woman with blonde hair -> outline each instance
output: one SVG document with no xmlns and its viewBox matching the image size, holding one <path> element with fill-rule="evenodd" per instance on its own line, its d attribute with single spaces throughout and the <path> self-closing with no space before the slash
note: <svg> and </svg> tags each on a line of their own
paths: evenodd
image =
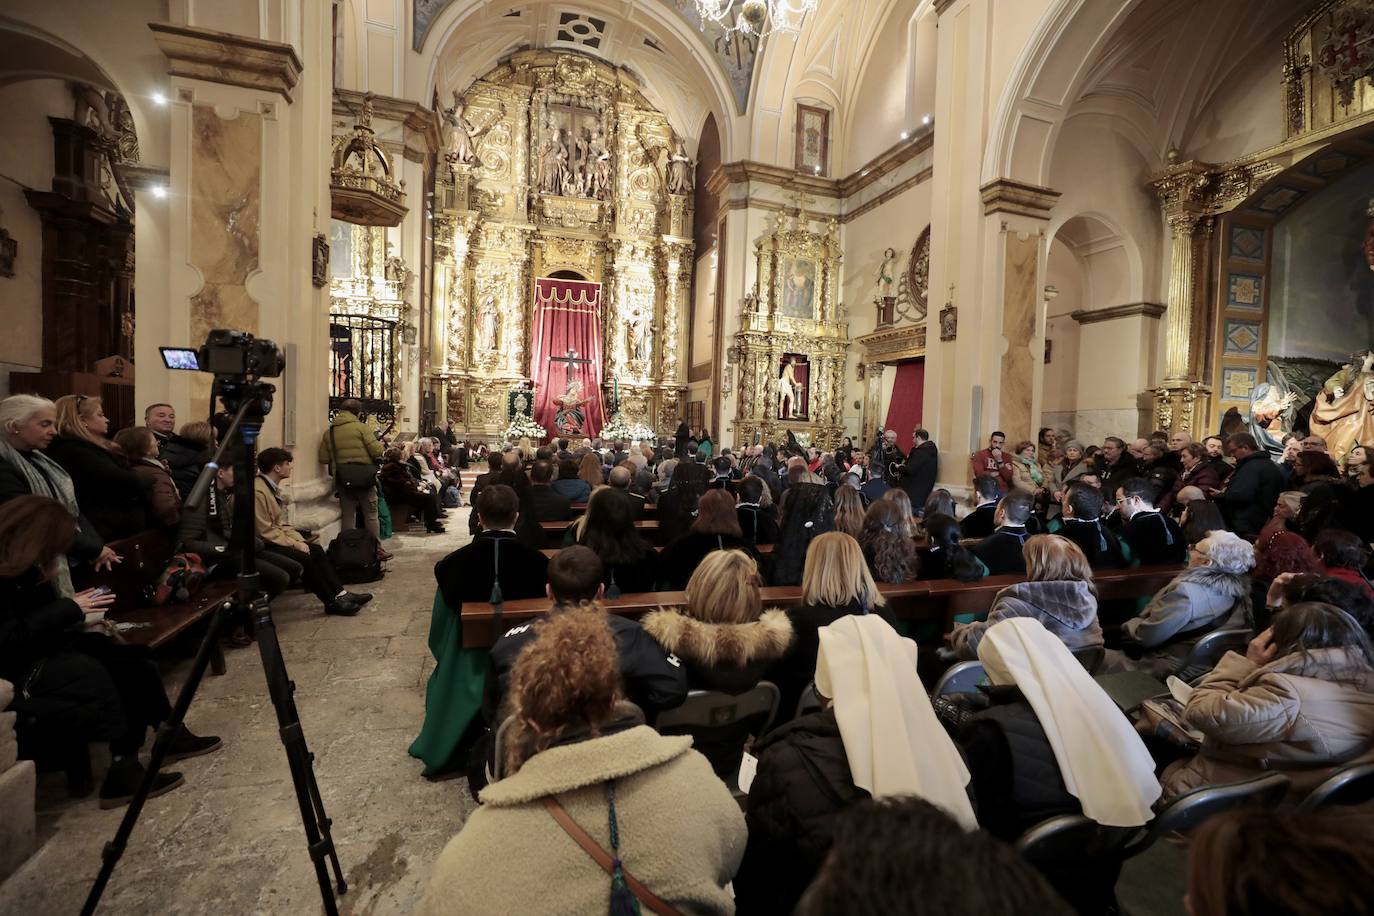
<svg viewBox="0 0 1374 916">
<path fill-rule="evenodd" d="M 756 686 L 767 666 L 783 656 L 792 642 L 792 628 L 785 611 L 778 609 L 762 610 L 759 569 L 754 559 L 738 549 L 712 552 L 701 563 L 686 586 L 686 604 L 677 609 L 660 608 L 644 617 L 641 625 L 664 649 L 686 662 L 689 686 L 695 689 L 713 689 L 737 694 Z"/>
<path fill-rule="evenodd" d="M 794 709 L 798 699 L 814 673 L 819 642 L 818 630 L 845 616 L 876 613 L 895 625 L 895 621 L 885 607 L 886 603 L 871 575 L 862 550 L 855 538 L 840 532 L 826 532 L 812 540 L 806 555 L 802 578 L 802 602 L 787 611 L 795 637 L 794 648 L 771 671 L 768 679 L 777 684 L 782 692 L 781 710 Z"/>
<path fill-rule="evenodd" d="M 727 886 L 738 868 L 746 838 L 744 819 L 735 800 L 688 737 L 662 736 L 646 725 L 638 708 L 622 703 L 619 653 L 603 611 L 590 607 L 563 611 L 535 624 L 537 636 L 520 653 L 510 676 L 511 726 L 504 749 L 508 773 L 481 791 L 481 804 L 439 856 L 417 914 L 428 916 L 458 912 L 548 912 L 555 894 L 559 911 L 574 913 L 654 911 L 728 915 L 736 908 Z M 584 832 L 609 855 L 609 875 L 577 838 Z"/>
<path fill-rule="evenodd" d="M 859 491 L 851 487 L 842 486 L 837 489 L 834 498 L 835 507 L 834 518 L 834 530 L 847 534 L 856 539 L 862 534 L 864 526 L 865 510 L 862 497 Z"/>
<path fill-rule="evenodd" d="M 1035 535 L 1026 540 L 1024 548 L 1027 581 L 1008 586 L 997 594 L 985 621 L 956 624 L 949 638 L 951 648 L 958 658 L 969 660 L 977 657 L 979 643 L 989 628 L 1006 619 L 1022 617 L 1034 618 L 1072 649 L 1104 645 L 1103 634 L 1097 615 L 1098 605 L 1092 570 L 1081 549 L 1073 541 L 1058 535 Z"/>
<path fill-rule="evenodd" d="M 45 450 L 48 457 L 59 464 L 70 477 L 81 513 L 106 541 L 129 537 L 148 528 L 139 478 L 130 468 L 127 458 L 107 436 L 110 422 L 104 415 L 100 398 L 70 394 L 56 401 L 57 435 Z"/>
</svg>

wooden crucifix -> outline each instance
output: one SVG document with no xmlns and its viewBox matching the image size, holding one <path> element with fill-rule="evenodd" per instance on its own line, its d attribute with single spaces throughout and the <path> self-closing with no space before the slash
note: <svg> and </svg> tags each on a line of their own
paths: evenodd
<svg viewBox="0 0 1374 916">
<path fill-rule="evenodd" d="M 580 358 L 576 350 L 570 348 L 564 356 L 560 356 L 550 357 L 550 362 L 563 362 L 566 366 L 566 370 L 565 387 L 570 386 L 573 379 L 573 372 L 575 364 L 589 364 L 593 361 L 587 358 Z"/>
</svg>

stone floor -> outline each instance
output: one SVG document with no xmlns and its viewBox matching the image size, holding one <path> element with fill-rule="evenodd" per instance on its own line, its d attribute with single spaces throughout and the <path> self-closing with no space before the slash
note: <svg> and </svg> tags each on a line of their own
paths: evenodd
<svg viewBox="0 0 1374 916">
<path fill-rule="evenodd" d="M 354 587 L 377 596 L 356 618 L 326 617 L 314 597 L 292 591 L 275 602 L 275 617 L 326 810 L 350 892 L 340 900 L 341 913 L 363 916 L 410 912 L 424 889 L 432 862 L 474 806 L 463 780 L 431 782 L 420 777 L 421 764 L 405 752 L 422 723 L 424 684 L 434 664 L 426 645 L 434 588 L 433 563 L 468 540 L 465 510 L 452 510 L 446 535 L 401 534 L 386 543 L 395 555 L 382 582 Z M 103 899 L 101 913 L 309 914 L 323 911 L 284 754 L 256 649 L 228 651 L 225 676 L 207 676 L 186 718 L 194 732 L 223 736 L 226 745 L 216 753 L 173 765 L 187 776 L 184 786 L 148 803 Z M 39 850 L 0 887 L 0 913 L 64 914 L 77 912 L 99 868 L 101 846 L 113 836 L 124 810 L 100 811 L 95 797 L 70 801 L 60 773 L 39 777 Z M 182 661 L 169 668 L 169 691 L 178 686 L 190 664 Z"/>
</svg>

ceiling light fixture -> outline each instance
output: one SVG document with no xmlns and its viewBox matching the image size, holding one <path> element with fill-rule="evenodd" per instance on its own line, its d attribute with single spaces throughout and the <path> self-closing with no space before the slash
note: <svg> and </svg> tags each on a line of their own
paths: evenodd
<svg viewBox="0 0 1374 916">
<path fill-rule="evenodd" d="M 776 32 L 796 34 L 800 29 L 803 17 L 816 8 L 819 0 L 695 0 L 696 9 L 703 22 L 709 21 L 723 28 L 726 32 L 761 38 Z"/>
</svg>

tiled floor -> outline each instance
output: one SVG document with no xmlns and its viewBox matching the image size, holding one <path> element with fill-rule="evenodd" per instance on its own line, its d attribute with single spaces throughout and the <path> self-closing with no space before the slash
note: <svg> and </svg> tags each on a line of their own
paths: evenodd
<svg viewBox="0 0 1374 916">
<path fill-rule="evenodd" d="M 422 893 L 432 862 L 474 805 L 462 779 L 435 783 L 419 777 L 421 764 L 405 753 L 422 722 L 424 686 L 433 664 L 426 643 L 434 588 L 433 563 L 466 540 L 466 510 L 452 510 L 446 535 L 401 534 L 386 543 L 395 554 L 384 581 L 354 588 L 373 591 L 375 599 L 355 618 L 325 617 L 317 600 L 296 591 L 274 604 L 284 657 L 297 688 L 297 702 L 349 890 L 339 907 L 346 915 L 408 913 Z M 174 765 L 187 776 L 185 786 L 148 803 L 103 899 L 101 913 L 307 914 L 321 912 L 318 888 L 308 854 L 286 760 L 256 649 L 228 651 L 226 675 L 205 679 L 186 720 L 196 733 L 221 735 L 227 744 L 219 752 Z M 101 811 L 94 797 L 69 801 L 60 773 L 39 777 L 40 850 L 0 887 L 0 914 L 75 914 L 99 868 L 101 847 L 113 836 L 123 811 Z M 169 689 L 176 689 L 189 663 L 179 663 L 169 672 Z"/>
</svg>

